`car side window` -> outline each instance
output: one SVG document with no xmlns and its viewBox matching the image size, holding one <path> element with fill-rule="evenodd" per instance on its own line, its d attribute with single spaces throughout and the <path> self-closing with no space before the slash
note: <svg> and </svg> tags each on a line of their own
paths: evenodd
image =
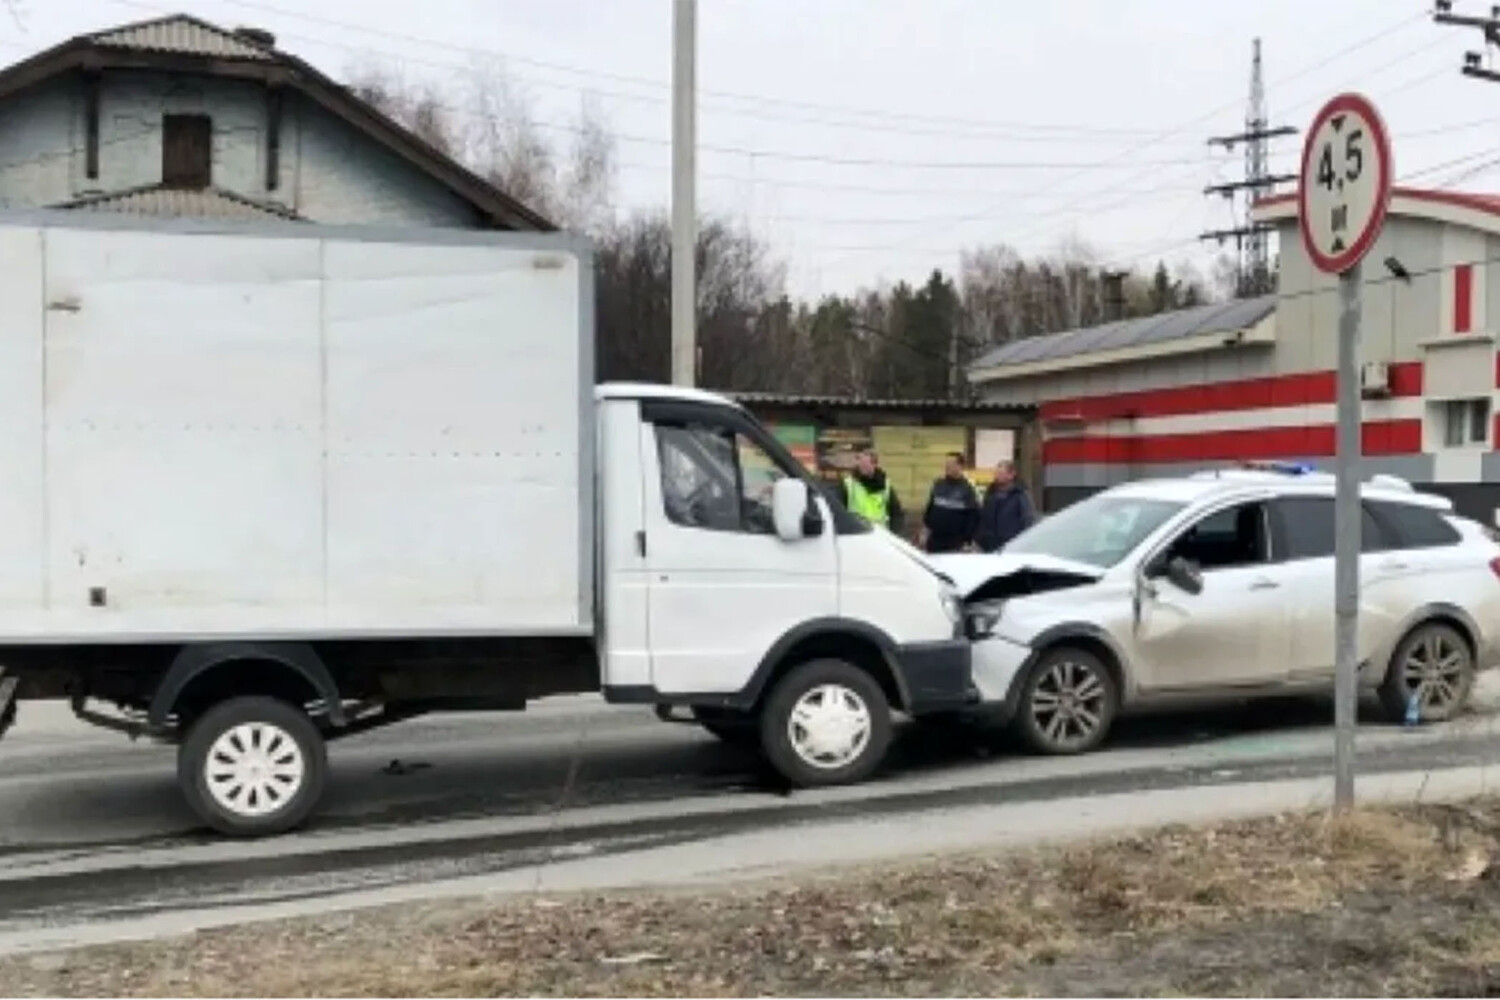
<svg viewBox="0 0 1500 1000">
<path fill-rule="evenodd" d="M 666 517 L 676 525 L 704 530 L 774 534 L 771 494 L 774 483 L 785 474 L 754 441 L 727 428 L 698 424 L 658 423 L 656 429 L 662 493 Z"/>
<path fill-rule="evenodd" d="M 1392 540 L 1394 547 L 1404 549 L 1434 548 L 1457 544 L 1462 540 L 1458 530 L 1445 520 L 1440 512 L 1411 504 L 1389 501 L 1375 501 L 1370 504 L 1379 518 L 1395 536 Z"/>
<path fill-rule="evenodd" d="M 1282 497 L 1276 502 L 1284 536 L 1285 558 L 1291 560 L 1333 557 L 1335 548 L 1335 502 L 1330 496 Z M 1370 503 L 1362 504 L 1361 535 L 1361 552 L 1385 551 L 1392 547 L 1388 532 L 1372 512 Z"/>
<path fill-rule="evenodd" d="M 1188 559 L 1204 571 L 1263 564 L 1270 560 L 1270 537 L 1266 506 L 1263 502 L 1252 502 L 1234 506 L 1211 514 L 1197 522 L 1177 538 L 1167 550 L 1166 561 L 1179 557 Z"/>
</svg>

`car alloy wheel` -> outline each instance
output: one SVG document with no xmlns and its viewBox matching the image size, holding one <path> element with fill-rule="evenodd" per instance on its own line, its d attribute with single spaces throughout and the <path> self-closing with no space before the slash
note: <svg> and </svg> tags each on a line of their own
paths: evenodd
<svg viewBox="0 0 1500 1000">
<path fill-rule="evenodd" d="M 1118 687 L 1112 675 L 1099 657 L 1086 650 L 1072 647 L 1060 647 L 1044 653 L 1033 668 L 1025 685 L 1017 721 L 1022 736 L 1033 749 L 1048 754 L 1079 753 L 1093 748 L 1103 740 L 1111 725 L 1118 706 Z"/>
<path fill-rule="evenodd" d="M 1466 704 L 1474 680 L 1474 660 L 1467 641 L 1456 629 L 1444 623 L 1432 622 L 1418 627 L 1408 634 L 1397 648 L 1381 691 L 1381 697 L 1388 716 L 1395 722 L 1410 719 L 1414 708 L 1417 721 L 1445 721 L 1454 717 Z"/>
</svg>

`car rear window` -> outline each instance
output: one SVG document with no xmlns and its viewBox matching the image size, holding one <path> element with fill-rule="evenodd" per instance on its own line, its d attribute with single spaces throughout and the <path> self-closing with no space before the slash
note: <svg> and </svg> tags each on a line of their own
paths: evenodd
<svg viewBox="0 0 1500 1000">
<path fill-rule="evenodd" d="M 1378 501 L 1370 503 L 1377 515 L 1395 535 L 1395 546 L 1399 548 L 1430 548 L 1456 544 L 1461 541 L 1461 535 L 1438 511 L 1410 504 L 1385 501 Z"/>
<path fill-rule="evenodd" d="M 1285 552 L 1277 553 L 1278 558 L 1301 559 L 1332 557 L 1335 547 L 1335 503 L 1331 497 L 1282 497 L 1276 501 L 1284 538 Z M 1383 551 L 1395 547 L 1388 531 L 1373 517 L 1369 504 L 1364 504 L 1361 528 L 1361 549 L 1365 552 Z"/>
</svg>

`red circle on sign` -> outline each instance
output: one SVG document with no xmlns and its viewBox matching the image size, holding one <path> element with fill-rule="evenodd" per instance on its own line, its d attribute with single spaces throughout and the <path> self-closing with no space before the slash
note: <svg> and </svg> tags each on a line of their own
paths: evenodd
<svg viewBox="0 0 1500 1000">
<path fill-rule="evenodd" d="M 1386 217 L 1393 185 L 1391 170 L 1392 157 L 1389 133 L 1375 106 L 1365 96 L 1345 92 L 1328 101 L 1314 118 L 1303 147 L 1298 178 L 1298 221 L 1303 246 L 1314 266 L 1324 273 L 1341 274 L 1354 266 L 1366 255 L 1377 238 Z M 1374 146 L 1377 174 L 1374 209 L 1356 237 L 1344 251 L 1334 255 L 1323 254 L 1312 242 L 1305 221 L 1308 217 L 1306 178 L 1316 139 L 1327 120 L 1339 112 L 1362 118 L 1368 125 Z"/>
</svg>

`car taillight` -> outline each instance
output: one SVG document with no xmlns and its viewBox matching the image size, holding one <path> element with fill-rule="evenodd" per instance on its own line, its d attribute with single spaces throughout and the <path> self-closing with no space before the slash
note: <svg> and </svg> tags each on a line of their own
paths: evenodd
<svg viewBox="0 0 1500 1000">
<path fill-rule="evenodd" d="M 1500 556 L 1497 556 L 1489 561 L 1489 567 L 1496 576 L 1498 578 L 1500 578 Z"/>
</svg>

